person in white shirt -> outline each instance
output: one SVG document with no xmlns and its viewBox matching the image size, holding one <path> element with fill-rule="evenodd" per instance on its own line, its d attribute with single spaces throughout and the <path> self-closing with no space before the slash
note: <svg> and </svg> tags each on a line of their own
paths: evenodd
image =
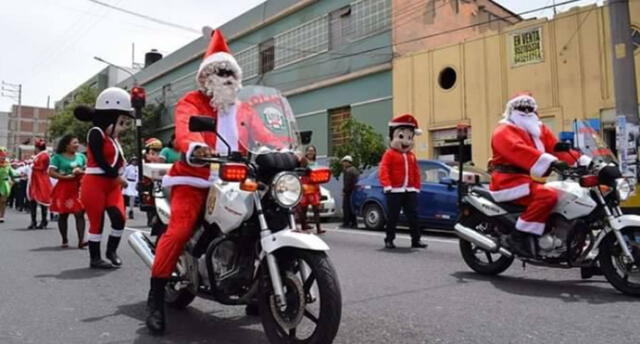
<svg viewBox="0 0 640 344">
<path fill-rule="evenodd" d="M 128 214 L 129 219 L 134 219 L 134 212 L 135 202 L 138 192 L 136 187 L 138 182 L 138 159 L 134 156 L 129 162 L 124 171 L 123 176 L 127 182 L 127 187 L 123 191 L 124 196 L 125 200 L 125 206 L 129 207 Z"/>
</svg>

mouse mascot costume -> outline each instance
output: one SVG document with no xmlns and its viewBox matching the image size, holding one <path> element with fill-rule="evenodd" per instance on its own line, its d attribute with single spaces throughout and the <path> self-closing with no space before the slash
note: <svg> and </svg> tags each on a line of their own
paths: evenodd
<svg viewBox="0 0 640 344">
<path fill-rule="evenodd" d="M 417 214 L 418 197 L 420 190 L 420 173 L 416 157 L 412 150 L 414 146 L 414 136 L 422 133 L 415 118 L 409 114 L 405 114 L 395 118 L 389 123 L 390 147 L 385 152 L 381 160 L 379 172 L 380 182 L 383 187 L 388 207 L 388 213 L 386 229 L 385 247 L 390 249 L 395 248 L 394 242 L 397 221 L 402 208 L 411 228 L 412 248 L 426 248 L 427 245 L 421 242 L 421 230 L 419 226 Z"/>
<path fill-rule="evenodd" d="M 77 107 L 74 112 L 75 116 L 82 121 L 91 121 L 94 126 L 88 131 L 87 140 L 87 166 L 80 190 L 80 198 L 85 207 L 89 222 L 89 236 L 90 268 L 107 269 L 119 266 L 123 263 L 116 253 L 125 225 L 125 213 L 122 189 L 127 184 L 121 176 L 125 161 L 121 147 L 117 139 L 119 134 L 128 128 L 133 117 L 130 99 L 130 95 L 123 89 L 112 87 L 106 89 L 97 96 L 95 109 L 84 106 Z M 112 228 L 107 244 L 106 258 L 111 262 L 102 260 L 100 250 L 105 212 L 109 217 Z"/>
</svg>

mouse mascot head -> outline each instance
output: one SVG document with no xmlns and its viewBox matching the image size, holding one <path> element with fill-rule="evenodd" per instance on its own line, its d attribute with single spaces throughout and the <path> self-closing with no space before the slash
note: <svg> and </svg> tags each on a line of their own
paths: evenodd
<svg viewBox="0 0 640 344">
<path fill-rule="evenodd" d="M 411 114 L 405 114 L 393 119 L 389 124 L 389 131 L 390 147 L 393 149 L 402 153 L 406 153 L 412 150 L 414 146 L 414 137 L 417 135 L 421 135 L 422 131 L 418 127 L 417 121 Z"/>
<path fill-rule="evenodd" d="M 79 106 L 73 111 L 76 118 L 82 121 L 92 122 L 94 126 L 100 128 L 107 135 L 113 138 L 117 138 L 120 134 L 131 126 L 131 120 L 134 118 L 131 105 L 130 95 L 123 89 L 115 87 L 110 87 L 101 92 L 97 97 L 95 108 L 84 106 Z"/>
</svg>

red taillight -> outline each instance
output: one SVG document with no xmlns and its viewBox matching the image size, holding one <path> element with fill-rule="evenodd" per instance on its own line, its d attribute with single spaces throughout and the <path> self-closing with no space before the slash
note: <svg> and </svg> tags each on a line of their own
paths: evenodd
<svg viewBox="0 0 640 344">
<path fill-rule="evenodd" d="M 220 177 L 223 181 L 234 182 L 239 182 L 243 181 L 247 178 L 248 170 L 247 166 L 243 164 L 232 163 L 228 163 L 221 166 L 219 173 Z"/>
<path fill-rule="evenodd" d="M 319 184 L 326 183 L 330 180 L 331 176 L 331 171 L 327 168 L 319 168 L 317 169 L 312 169 L 309 173 L 308 178 L 309 176 L 309 182 L 312 183 Z"/>
<path fill-rule="evenodd" d="M 581 187 L 594 187 L 598 185 L 598 176 L 592 175 L 589 175 L 581 177 L 579 182 Z"/>
</svg>

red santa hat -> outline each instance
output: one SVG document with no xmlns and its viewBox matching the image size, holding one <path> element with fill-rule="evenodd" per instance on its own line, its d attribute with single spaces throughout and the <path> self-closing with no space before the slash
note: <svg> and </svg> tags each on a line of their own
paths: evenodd
<svg viewBox="0 0 640 344">
<path fill-rule="evenodd" d="M 219 64 L 235 73 L 237 79 L 242 81 L 242 71 L 236 60 L 233 56 L 221 31 L 219 30 L 213 30 L 208 27 L 203 27 L 203 33 L 206 38 L 211 37 L 208 47 L 203 60 L 199 67 L 196 77 L 197 84 L 203 87 L 204 74 L 206 67 L 210 65 Z"/>
<path fill-rule="evenodd" d="M 414 129 L 415 135 L 422 135 L 422 130 L 418 128 L 418 123 L 416 119 L 410 114 L 403 114 L 391 120 L 388 124 L 391 129 L 398 127 L 411 127 Z"/>
<path fill-rule="evenodd" d="M 536 100 L 533 97 L 532 93 L 528 91 L 522 91 L 517 93 L 507 102 L 505 110 L 503 117 L 508 118 L 514 108 L 518 107 L 522 107 L 524 106 L 533 108 L 536 113 L 538 108 Z"/>
<path fill-rule="evenodd" d="M 37 138 L 34 143 L 34 147 L 41 150 L 45 150 L 46 148 L 46 142 L 44 139 L 40 138 Z"/>
</svg>

